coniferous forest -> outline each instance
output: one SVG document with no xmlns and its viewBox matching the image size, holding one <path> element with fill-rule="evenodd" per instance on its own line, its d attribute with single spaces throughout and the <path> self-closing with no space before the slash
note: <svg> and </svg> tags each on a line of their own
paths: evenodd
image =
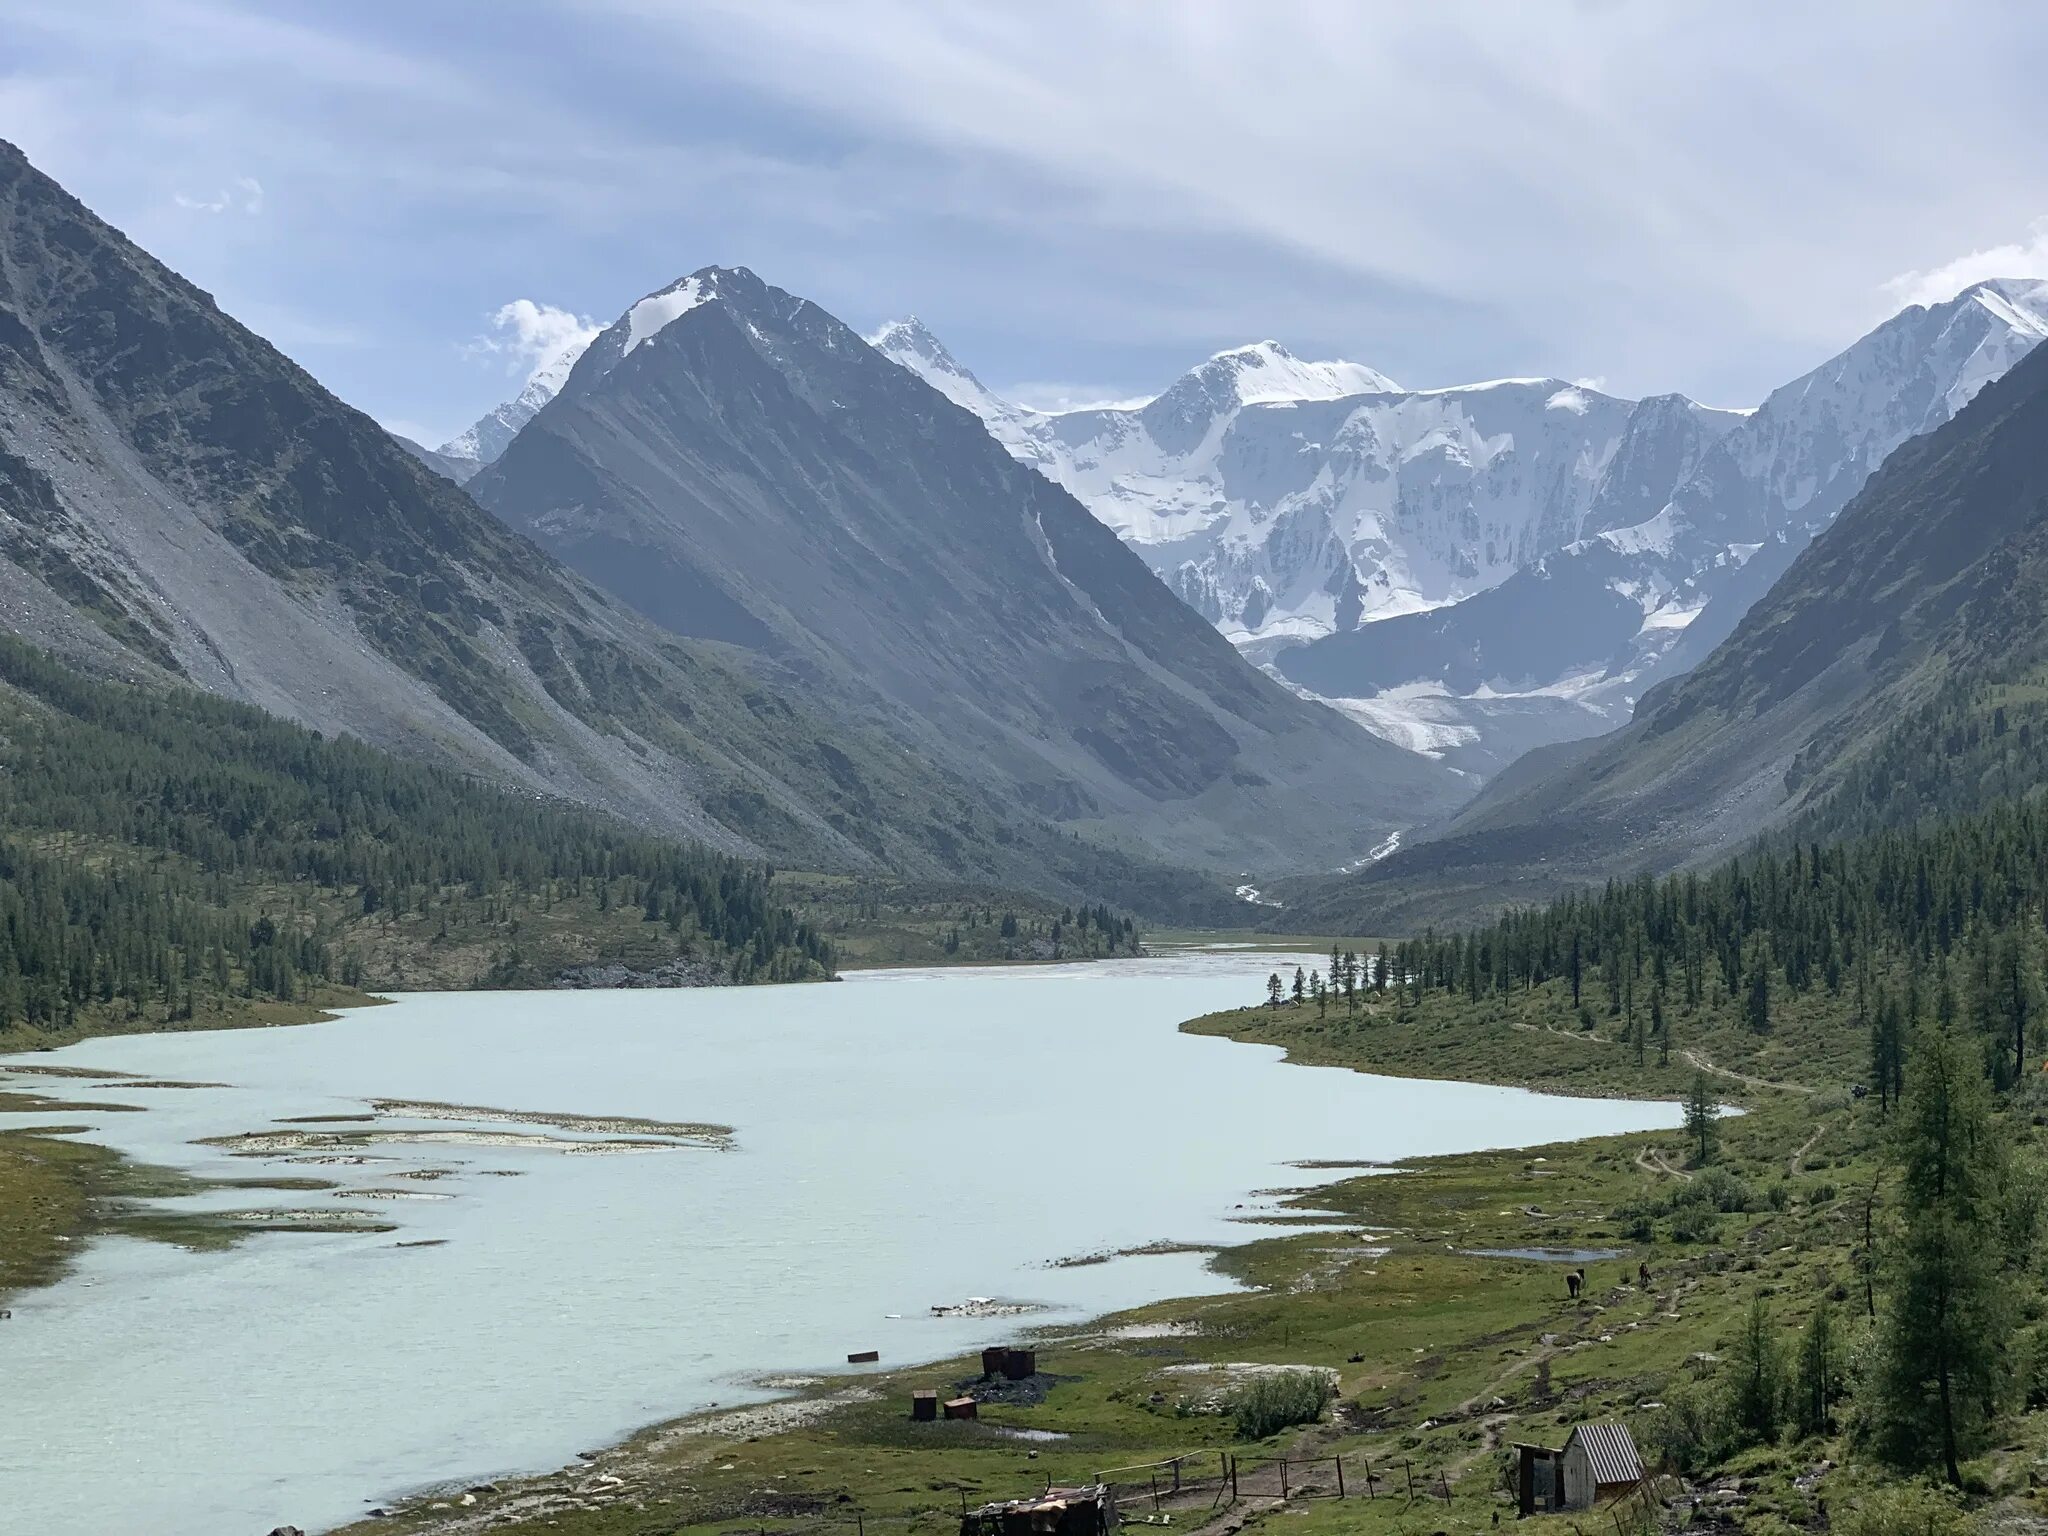
<svg viewBox="0 0 2048 1536">
<path fill-rule="evenodd" d="M 444 770 L 402 761 L 349 739 L 329 740 L 254 709 L 202 695 L 88 679 L 28 645 L 0 639 L 0 1030 L 69 1029 L 93 1019 L 178 1023 L 235 999 L 306 1000 L 320 983 L 375 988 L 398 980 L 368 935 L 406 918 L 433 937 L 478 924 L 502 936 L 488 981 L 543 980 L 520 944 L 521 914 L 532 908 L 622 930 L 635 918 L 662 949 L 689 955 L 722 980 L 788 980 L 830 974 L 832 946 L 776 898 L 770 871 L 756 864 L 638 833 L 599 815 L 479 785 Z"/>
</svg>

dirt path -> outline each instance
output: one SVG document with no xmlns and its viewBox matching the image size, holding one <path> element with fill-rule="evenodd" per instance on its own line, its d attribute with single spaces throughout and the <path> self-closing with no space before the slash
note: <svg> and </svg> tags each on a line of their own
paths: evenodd
<svg viewBox="0 0 2048 1536">
<path fill-rule="evenodd" d="M 1797 1177 L 1803 1170 L 1806 1155 L 1823 1134 L 1826 1122 L 1822 1121 L 1816 1125 L 1808 1136 L 1790 1156 L 1787 1167 L 1788 1176 Z"/>
<path fill-rule="evenodd" d="M 1613 1045 L 1623 1043 L 1594 1033 L 1577 1030 L 1569 1030 L 1553 1026 L 1533 1024 L 1517 1020 L 1509 1020 L 1509 1027 L 1531 1033 L 1546 1033 L 1583 1043 L 1602 1045 Z"/>
<path fill-rule="evenodd" d="M 1658 1148 L 1646 1145 L 1634 1159 L 1635 1165 L 1647 1172 L 1671 1176 L 1684 1181 L 1691 1181 L 1694 1176 L 1691 1172 L 1672 1165 L 1667 1154 Z"/>
<path fill-rule="evenodd" d="M 1758 1089 L 1785 1091 L 1809 1096 L 1818 1091 L 1811 1087 L 1791 1082 L 1773 1081 L 1752 1076 L 1719 1066 L 1697 1051 L 1686 1049 L 1680 1052 L 1685 1060 L 1698 1070 Z"/>
</svg>

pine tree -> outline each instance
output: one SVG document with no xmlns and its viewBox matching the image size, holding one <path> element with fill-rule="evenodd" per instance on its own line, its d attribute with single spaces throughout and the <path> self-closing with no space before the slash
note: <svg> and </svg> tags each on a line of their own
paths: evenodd
<svg viewBox="0 0 2048 1536">
<path fill-rule="evenodd" d="M 1277 1010 L 1281 1005 L 1284 997 L 1284 986 L 1277 971 L 1270 974 L 1267 983 L 1267 1004 L 1269 1008 Z"/>
<path fill-rule="evenodd" d="M 1298 965 L 1294 974 L 1291 991 L 1293 1005 L 1298 1008 L 1303 1005 L 1306 995 L 1306 977 L 1302 968 Z"/>
<path fill-rule="evenodd" d="M 1753 1298 L 1729 1357 L 1728 1368 L 1730 1420 L 1752 1442 L 1768 1442 L 1776 1437 L 1784 1394 L 1783 1357 L 1771 1325 L 1767 1304 L 1761 1294 Z"/>
<path fill-rule="evenodd" d="M 2007 1309 L 2000 1275 L 1999 1195 L 2004 1151 L 1981 1063 L 1956 1037 L 1923 1028 L 1914 1045 L 1910 1083 L 1895 1121 L 1902 1218 L 1889 1258 L 1879 1324 L 1879 1354 L 1870 1389 L 1879 1449 L 1898 1466 L 1913 1467 L 1937 1458 L 1951 1484 L 1961 1485 L 1960 1461 L 1980 1444 L 2003 1399 L 2007 1378 Z"/>
<path fill-rule="evenodd" d="M 1684 1107 L 1684 1128 L 1694 1147 L 1694 1162 L 1702 1167 L 1712 1162 L 1718 1142 L 1718 1126 L 1719 1106 L 1713 1095 L 1707 1076 L 1704 1072 L 1696 1072 Z"/>
<path fill-rule="evenodd" d="M 1824 1300 L 1817 1305 L 1802 1338 L 1799 1355 L 1794 1417 L 1800 1433 L 1806 1436 L 1828 1433 L 1832 1428 L 1833 1405 L 1840 1393 L 1839 1368 L 1830 1304 Z"/>
<path fill-rule="evenodd" d="M 1771 1011 L 1768 966 L 1765 950 L 1759 944 L 1752 962 L 1745 1003 L 1745 1021 L 1752 1032 L 1759 1034 L 1769 1033 L 1771 1026 Z"/>
</svg>

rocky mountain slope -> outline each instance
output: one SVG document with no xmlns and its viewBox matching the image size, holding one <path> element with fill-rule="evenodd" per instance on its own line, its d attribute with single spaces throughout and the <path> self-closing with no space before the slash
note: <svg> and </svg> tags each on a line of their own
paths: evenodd
<svg viewBox="0 0 2048 1536">
<path fill-rule="evenodd" d="M 1015 455 L 1070 488 L 1189 601 L 1253 656 L 1385 737 L 1475 772 L 1493 773 L 1527 748 L 1613 729 L 1648 686 L 1697 662 L 1897 444 L 1936 425 L 2048 333 L 2048 283 L 1984 283 L 1944 305 L 1907 311 L 1748 413 L 1710 409 L 1673 394 L 1631 402 L 1552 378 L 1408 393 L 1355 364 L 1302 364 L 1271 343 L 1218 355 L 1142 407 L 1051 415 L 1022 410 L 994 396 L 913 321 L 883 328 L 876 344 L 977 414 Z"/>
<path fill-rule="evenodd" d="M 1157 867 L 1077 843 L 1067 831 L 906 749 L 874 720 L 831 709 L 772 660 L 678 639 L 584 581 L 498 520 L 38 172 L 12 146 L 0 146 L 0 619 L 9 630 L 100 672 L 190 685 L 525 792 L 601 807 L 641 826 L 814 868 L 875 868 L 958 876 L 1135 900 Z"/>
<path fill-rule="evenodd" d="M 1435 840 L 1401 850 L 1365 875 L 1309 895 L 1309 911 L 1337 921 L 1410 924 L 1642 869 L 1665 870 L 1728 855 L 1773 829 L 1832 836 L 1982 808 L 1990 799 L 2039 788 L 2048 642 L 2048 349 L 2039 350 L 1986 387 L 1949 422 L 1896 448 L 1862 490 L 1694 671 L 1652 692 L 1624 731 L 1529 756 L 1493 784 Z"/>
<path fill-rule="evenodd" d="M 1463 796 L 1455 774 L 1357 731 L 1257 672 L 1069 494 L 1004 453 L 974 416 L 885 358 L 825 311 L 737 269 L 705 269 L 639 301 L 588 347 L 561 391 L 469 487 L 483 505 L 669 630 L 774 659 L 816 696 L 871 716 L 910 752 L 1079 831 L 1214 868 L 1332 867 Z"/>
</svg>

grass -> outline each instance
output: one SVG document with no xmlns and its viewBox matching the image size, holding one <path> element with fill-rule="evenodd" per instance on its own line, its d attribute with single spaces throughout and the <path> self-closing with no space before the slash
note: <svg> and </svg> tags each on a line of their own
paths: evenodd
<svg viewBox="0 0 2048 1536">
<path fill-rule="evenodd" d="M 165 1209 L 150 1202 L 220 1188 L 315 1191 L 334 1187 L 323 1179 L 295 1178 L 201 1181 L 166 1169 L 130 1162 L 104 1147 L 72 1138 L 85 1127 L 56 1122 L 0 1131 L 0 1291 L 0 1305 L 26 1289 L 53 1283 L 90 1236 L 121 1234 L 192 1248 L 222 1248 L 263 1227 L 218 1216 Z M 0 1093 L 0 1112 L 34 1112 L 39 1106 L 32 1093 Z M 126 1106 L 50 1105 L 73 1112 Z M 293 1230 L 318 1230 L 302 1223 Z"/>
</svg>

